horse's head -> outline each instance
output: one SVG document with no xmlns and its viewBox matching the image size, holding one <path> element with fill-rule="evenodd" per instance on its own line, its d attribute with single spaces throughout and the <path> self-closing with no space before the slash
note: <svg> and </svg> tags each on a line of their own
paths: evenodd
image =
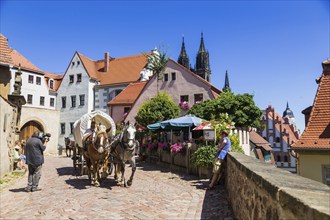
<svg viewBox="0 0 330 220">
<path fill-rule="evenodd" d="M 107 136 L 106 127 L 103 125 L 99 125 L 98 130 L 96 137 L 95 144 L 97 149 L 99 153 L 103 153 L 105 148 L 106 148 L 108 144 L 108 140 Z"/>
<path fill-rule="evenodd" d="M 136 130 L 135 125 L 131 124 L 132 123 L 127 122 L 123 130 L 123 136 L 124 142 L 126 142 L 129 148 L 133 147 L 135 140 L 135 136 Z"/>
</svg>

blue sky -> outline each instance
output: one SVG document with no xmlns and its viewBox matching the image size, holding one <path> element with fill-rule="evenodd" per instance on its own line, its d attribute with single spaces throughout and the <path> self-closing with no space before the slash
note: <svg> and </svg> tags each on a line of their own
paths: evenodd
<svg viewBox="0 0 330 220">
<path fill-rule="evenodd" d="M 255 95 L 255 103 L 263 110 L 270 104 L 274 106 L 276 111 L 283 114 L 287 100 L 296 117 L 298 128 L 304 130 L 304 117 L 300 112 L 305 108 L 312 105 L 317 87 L 315 80 L 322 72 L 321 62 L 330 57 L 330 8 L 329 1 L 163 1 L 17 1 L 1 1 L 0 16 L 0 32 L 9 39 L 9 46 L 17 50 L 42 70 L 63 74 L 76 50 L 93 59 L 102 59 L 105 52 L 110 52 L 110 56 L 117 57 L 131 55 L 149 51 L 156 46 L 164 48 L 169 56 L 176 60 L 180 51 L 182 35 L 185 36 L 186 49 L 192 65 L 194 65 L 200 41 L 200 32 L 204 33 L 205 46 L 209 51 L 212 74 L 211 81 L 214 85 L 221 89 L 224 83 L 225 70 L 228 70 L 231 88 L 236 93 L 249 93 Z"/>
</svg>

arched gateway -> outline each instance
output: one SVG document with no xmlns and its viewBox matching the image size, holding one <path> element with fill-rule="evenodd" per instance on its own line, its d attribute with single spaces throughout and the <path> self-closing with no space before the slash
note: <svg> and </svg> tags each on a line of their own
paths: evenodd
<svg viewBox="0 0 330 220">
<path fill-rule="evenodd" d="M 25 140 L 29 139 L 32 135 L 34 131 L 38 130 L 42 132 L 44 132 L 44 128 L 39 122 L 32 120 L 27 122 L 21 127 L 19 136 L 19 140 Z"/>
</svg>

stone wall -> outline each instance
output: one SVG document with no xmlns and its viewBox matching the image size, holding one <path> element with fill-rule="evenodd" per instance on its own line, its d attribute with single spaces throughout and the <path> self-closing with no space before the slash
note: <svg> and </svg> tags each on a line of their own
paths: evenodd
<svg viewBox="0 0 330 220">
<path fill-rule="evenodd" d="M 236 219 L 330 219 L 330 188 L 324 184 L 302 177 L 296 175 L 284 170 L 279 169 L 270 164 L 266 164 L 254 158 L 238 153 L 228 153 L 226 186 L 233 211 Z"/>
<path fill-rule="evenodd" d="M 12 171 L 13 165 L 13 151 L 15 143 L 16 137 L 15 131 L 17 112 L 16 108 L 7 101 L 1 96 L 0 97 L 0 125 L 1 129 L 0 136 L 0 177 L 9 172 Z"/>
</svg>

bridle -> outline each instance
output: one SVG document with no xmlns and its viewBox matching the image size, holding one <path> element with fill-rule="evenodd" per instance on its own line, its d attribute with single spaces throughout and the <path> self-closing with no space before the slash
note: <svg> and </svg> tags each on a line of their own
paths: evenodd
<svg viewBox="0 0 330 220">
<path fill-rule="evenodd" d="M 94 150 L 100 152 L 98 153 L 102 153 L 109 147 L 108 140 L 106 132 L 100 132 L 96 134 L 96 137 L 95 141 L 92 141 L 93 134 L 91 134 L 88 138 L 89 141 L 91 141 L 91 144 Z M 98 136 L 103 135 L 100 137 Z"/>
<path fill-rule="evenodd" d="M 120 141 L 120 143 L 123 148 L 131 151 L 132 150 L 135 148 L 135 134 L 136 130 L 134 125 L 130 124 L 129 124 L 125 126 L 121 134 Z M 129 130 L 132 130 L 130 131 L 134 133 L 132 134 L 130 134 Z"/>
</svg>

